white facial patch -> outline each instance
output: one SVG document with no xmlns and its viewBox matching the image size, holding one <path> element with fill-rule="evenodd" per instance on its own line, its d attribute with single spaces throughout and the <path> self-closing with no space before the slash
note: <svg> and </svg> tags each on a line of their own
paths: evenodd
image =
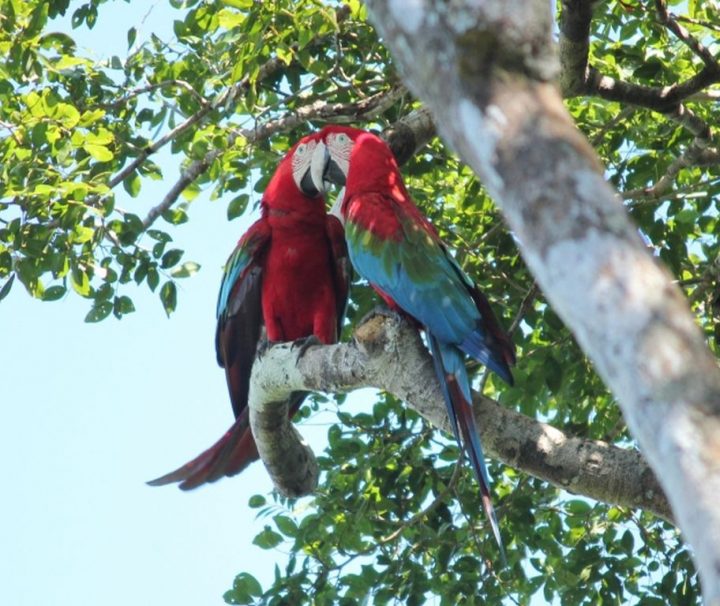
<svg viewBox="0 0 720 606">
<path fill-rule="evenodd" d="M 350 155 L 354 141 L 345 133 L 331 133 L 326 136 L 326 143 L 331 157 L 343 174 L 347 177 L 349 171 Z"/>
<path fill-rule="evenodd" d="M 291 158 L 293 179 L 298 189 L 302 190 L 301 183 L 305 174 L 307 173 L 310 168 L 314 150 L 317 144 L 317 141 L 307 141 L 299 144 L 296 148 Z"/>
</svg>

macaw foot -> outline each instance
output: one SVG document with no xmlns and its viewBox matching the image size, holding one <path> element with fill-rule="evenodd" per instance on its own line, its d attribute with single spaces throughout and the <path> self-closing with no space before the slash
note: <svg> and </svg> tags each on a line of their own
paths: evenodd
<svg viewBox="0 0 720 606">
<path fill-rule="evenodd" d="M 324 345 L 315 335 L 309 335 L 309 336 L 295 340 L 291 346 L 291 350 L 296 349 L 294 348 L 299 347 L 298 360 L 305 355 L 306 351 L 311 347 L 317 345 Z"/>
<path fill-rule="evenodd" d="M 271 341 L 264 337 L 260 337 L 262 338 L 259 340 L 256 352 L 256 357 L 259 361 L 267 352 L 271 347 L 280 342 L 281 341 Z"/>
</svg>

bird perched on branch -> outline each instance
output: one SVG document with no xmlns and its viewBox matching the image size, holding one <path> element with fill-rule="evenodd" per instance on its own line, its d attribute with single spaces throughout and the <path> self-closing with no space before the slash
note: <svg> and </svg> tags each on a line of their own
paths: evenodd
<svg viewBox="0 0 720 606">
<path fill-rule="evenodd" d="M 216 350 L 218 362 L 224 368 L 235 420 L 231 428 L 211 447 L 175 471 L 148 483 L 154 486 L 177 482 L 185 490 L 238 473 L 259 457 L 249 425 L 248 393 L 250 376 L 263 329 L 268 342 L 295 341 L 312 337 L 325 345 L 338 341 L 348 296 L 350 266 L 341 223 L 336 217 L 326 213 L 324 197 L 314 185 L 310 172 L 314 149 L 318 144 L 317 134 L 300 139 L 280 162 L 262 197 L 261 216 L 241 238 L 226 264 L 217 304 Z M 290 416 L 297 411 L 307 393 L 295 392 L 290 399 Z"/>
<path fill-rule="evenodd" d="M 498 323 L 486 298 L 454 260 L 432 225 L 421 213 L 409 195 L 392 152 L 382 139 L 370 132 L 343 126 L 327 126 L 320 133 L 321 143 L 315 147 L 311 174 L 317 190 L 324 190 L 329 183 L 346 186 L 340 212 L 345 224 L 345 234 L 352 263 L 358 273 L 366 279 L 390 307 L 409 316 L 424 329 L 456 439 L 464 447 L 480 485 L 483 507 L 502 553 L 502 542 L 489 491 L 489 479 L 474 416 L 470 382 L 465 365 L 466 356 L 475 358 L 511 385 L 513 381 L 510 368 L 515 362 L 514 345 Z"/>
</svg>

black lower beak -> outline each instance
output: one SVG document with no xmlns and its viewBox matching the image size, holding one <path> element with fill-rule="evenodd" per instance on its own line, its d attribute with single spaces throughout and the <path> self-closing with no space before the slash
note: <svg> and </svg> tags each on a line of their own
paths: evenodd
<svg viewBox="0 0 720 606">
<path fill-rule="evenodd" d="M 312 177 L 310 169 L 308 169 L 305 173 L 301 180 L 300 185 L 301 190 L 305 195 L 310 197 L 314 197 L 318 196 L 320 192 L 316 186 Z"/>
<path fill-rule="evenodd" d="M 346 182 L 346 176 L 335 161 L 328 157 L 323 174 L 323 181 L 331 183 L 340 186 L 345 186 Z"/>
</svg>

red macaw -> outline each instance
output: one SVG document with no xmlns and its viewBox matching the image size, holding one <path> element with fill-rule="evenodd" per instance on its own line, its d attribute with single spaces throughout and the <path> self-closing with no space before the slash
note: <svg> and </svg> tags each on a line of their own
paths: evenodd
<svg viewBox="0 0 720 606">
<path fill-rule="evenodd" d="M 424 328 L 455 436 L 460 446 L 464 446 L 480 485 L 483 507 L 502 553 L 502 543 L 489 492 L 489 480 L 473 412 L 470 382 L 465 365 L 466 354 L 475 358 L 497 374 L 509 384 L 513 382 L 510 366 L 515 363 L 514 345 L 499 325 L 486 298 L 454 260 L 434 228 L 421 213 L 407 192 L 392 151 L 378 136 L 362 130 L 340 126 L 327 126 L 319 133 L 323 143 L 315 147 L 311 175 L 318 190 L 324 190 L 327 180 L 346 187 L 341 210 L 350 257 L 354 267 L 391 307 L 408 315 Z"/>
<path fill-rule="evenodd" d="M 269 342 L 297 341 L 312 336 L 324 344 L 332 344 L 338 340 L 348 296 L 350 266 L 341 223 L 335 216 L 326 214 L 324 198 L 313 184 L 310 171 L 314 148 L 318 145 L 317 135 L 310 135 L 300 140 L 280 162 L 262 197 L 261 216 L 242 237 L 227 262 L 221 284 L 217 306 L 216 350 L 218 362 L 224 368 L 233 409 L 236 419 L 231 428 L 211 447 L 175 471 L 150 482 L 153 486 L 181 482 L 180 489 L 192 489 L 202 484 L 237 474 L 259 457 L 249 425 L 248 393 L 251 371 L 263 327 Z M 290 416 L 297 411 L 307 393 L 297 391 L 290 398 Z"/>
</svg>

